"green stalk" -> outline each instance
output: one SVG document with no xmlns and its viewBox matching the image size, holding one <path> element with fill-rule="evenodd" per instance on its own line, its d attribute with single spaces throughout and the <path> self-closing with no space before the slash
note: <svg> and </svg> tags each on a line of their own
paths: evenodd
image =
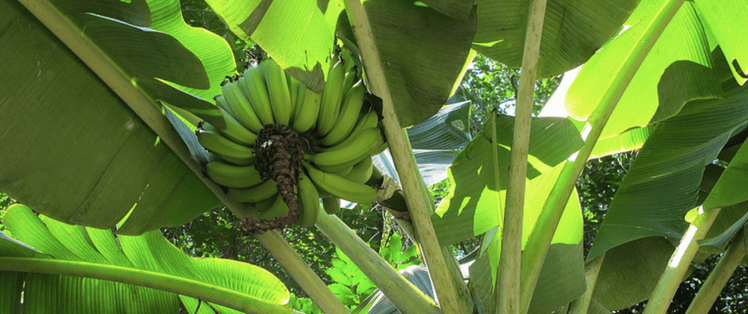
<svg viewBox="0 0 748 314">
<path fill-rule="evenodd" d="M 367 15 L 360 0 L 345 0 L 346 10 L 353 30 L 358 42 L 366 72 L 374 93 L 383 100 L 383 120 L 384 130 L 395 165 L 401 181 L 409 210 L 423 253 L 423 259 L 427 266 L 442 310 L 446 313 L 461 313 L 460 306 L 454 286 L 451 280 L 450 270 L 447 266 L 427 209 L 432 206 L 430 198 L 424 197 L 421 187 L 423 183 L 418 180 L 418 170 L 412 160 L 412 151 L 408 149 L 408 144 L 398 120 L 378 53 Z"/>
<path fill-rule="evenodd" d="M 587 262 L 585 266 L 586 289 L 583 295 L 571 303 L 568 314 L 586 314 L 588 311 L 600 269 L 603 263 L 606 254 L 604 253 Z"/>
<path fill-rule="evenodd" d="M 441 252 L 447 267 L 447 271 L 458 300 L 460 309 L 460 313 L 472 313 L 474 310 L 474 304 L 468 288 L 462 275 L 459 264 L 455 257 L 450 245 L 441 246 Z M 422 197 L 428 201 L 427 206 L 427 210 L 429 217 L 435 213 L 435 205 L 431 198 L 430 193 L 421 176 L 420 171 L 415 171 L 416 180 L 420 186 Z M 412 152 L 412 148 L 407 130 L 402 129 L 403 136 L 405 137 L 407 146 L 407 151 Z M 412 163 L 417 165 L 414 154 L 409 154 Z M 414 241 L 420 248 L 421 244 L 416 234 Z M 422 252 L 420 249 L 419 253 L 422 257 Z M 412 230 L 412 223 L 410 227 Z"/>
<path fill-rule="evenodd" d="M 495 292 L 497 313 L 520 314 L 520 296 L 522 237 L 522 230 L 527 163 L 531 126 L 531 116 L 534 103 L 534 90 L 547 0 L 532 0 L 530 9 L 523 55 L 523 61 L 517 103 L 510 156 L 506 203 L 505 207 L 500 259 Z"/>
<path fill-rule="evenodd" d="M 368 246 L 343 222 L 336 215 L 328 215 L 324 210 L 320 210 L 316 224 L 317 228 L 352 260 L 377 286 L 402 313 L 442 313 L 434 301 L 425 295 L 418 288 L 405 278 Z"/>
<path fill-rule="evenodd" d="M 717 208 L 705 212 L 699 215 L 691 224 L 682 238 L 680 243 L 674 252 L 664 272 L 661 276 L 644 310 L 644 314 L 662 314 L 666 313 L 670 304 L 694 257 L 698 251 L 698 245 L 697 241 L 704 238 L 721 209 Z"/>
<path fill-rule="evenodd" d="M 521 296 L 522 308 L 527 312 L 541 270 L 549 248 L 550 243 L 566 204 L 575 186 L 576 179 L 581 173 L 590 154 L 615 106 L 641 64 L 663 31 L 685 0 L 669 0 L 664 2 L 651 21 L 643 27 L 643 32 L 636 34 L 639 44 L 632 48 L 628 55 L 617 69 L 610 74 L 616 77 L 601 99 L 597 107 L 590 117 L 585 129 L 590 131 L 574 162 L 566 164 L 544 205 L 540 217 L 528 239 L 522 262 L 522 279 Z"/>
<path fill-rule="evenodd" d="M 277 230 L 272 230 L 262 234 L 255 236 L 261 243 L 265 249 L 269 251 L 282 267 L 301 287 L 324 313 L 350 313 L 320 278 L 303 260 L 288 243 Z"/>
<path fill-rule="evenodd" d="M 701 287 L 687 310 L 686 314 L 707 314 L 715 301 L 728 281 L 732 274 L 739 265 L 742 259 L 746 255 L 745 228 L 743 233 L 737 236 L 730 245 L 707 279 Z"/>
<path fill-rule="evenodd" d="M 295 311 L 286 306 L 272 303 L 236 291 L 181 277 L 155 272 L 109 265 L 49 259 L 6 257 L 0 257 L 0 271 L 26 272 L 59 275 L 75 276 L 105 280 L 137 285 L 175 293 L 195 298 L 228 307 L 246 313 L 295 313 Z"/>
<path fill-rule="evenodd" d="M 159 105 L 133 85 L 128 76 L 94 44 L 81 34 L 80 30 L 53 5 L 47 1 L 41 0 L 19 0 L 23 5 L 33 14 L 69 48 L 117 94 L 159 137 L 203 182 L 237 217 L 247 217 L 251 211 L 246 205 L 228 198 L 220 187 L 207 177 L 203 175 L 203 171 L 200 165 L 192 159 L 187 147 L 169 121 L 162 113 Z M 308 266 L 302 267 L 303 262 L 297 254 L 288 252 L 281 257 L 276 257 L 281 263 L 300 266 L 286 268 L 293 278 L 311 278 L 318 277 L 314 281 L 322 282 L 319 278 Z M 325 304 L 339 303 L 332 293 L 323 285 L 314 284 L 314 289 L 304 290 L 317 302 L 321 302 Z M 257 238 L 267 247 L 266 243 L 278 243 L 268 236 L 261 236 Z M 281 239 L 285 244 L 276 253 L 289 248 L 285 240 Z M 287 262 L 283 259 L 292 259 Z"/>
</svg>

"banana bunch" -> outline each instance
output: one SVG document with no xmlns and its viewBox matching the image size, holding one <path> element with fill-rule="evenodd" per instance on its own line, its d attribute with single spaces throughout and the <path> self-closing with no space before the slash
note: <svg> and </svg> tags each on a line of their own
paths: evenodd
<svg viewBox="0 0 748 314">
<path fill-rule="evenodd" d="M 370 203 L 376 200 L 380 188 L 366 184 L 374 172 L 371 157 L 387 147 L 379 125 L 379 117 L 366 99 L 367 90 L 356 68 L 347 71 L 343 61 L 336 62 L 330 70 L 323 93 L 316 93 L 289 75 L 271 59 L 263 59 L 247 69 L 242 76 L 230 78 L 222 83 L 222 94 L 215 96 L 216 105 L 222 111 L 227 127 L 220 129 L 205 121 L 201 122 L 196 132 L 199 143 L 217 158 L 204 166 L 209 178 L 226 189 L 227 196 L 237 201 L 255 204 L 258 230 L 252 232 L 261 233 L 266 230 L 284 227 L 296 221 L 303 227 L 314 226 L 320 207 L 320 198 L 327 213 L 334 214 L 340 210 L 340 199 L 361 203 Z"/>
</svg>

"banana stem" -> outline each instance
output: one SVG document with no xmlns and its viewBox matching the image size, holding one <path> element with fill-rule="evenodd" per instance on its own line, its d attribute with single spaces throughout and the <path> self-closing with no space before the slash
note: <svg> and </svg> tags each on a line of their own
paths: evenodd
<svg viewBox="0 0 748 314">
<path fill-rule="evenodd" d="M 408 150 L 406 140 L 396 114 L 374 38 L 364 7 L 360 0 L 345 0 L 346 10 L 363 59 L 363 63 L 374 93 L 383 100 L 383 122 L 386 136 L 398 174 L 401 179 L 406 200 L 415 229 L 421 244 L 424 260 L 429 270 L 442 311 L 446 313 L 460 313 L 460 307 L 454 285 L 451 281 L 451 276 L 443 255 L 442 250 L 438 242 L 428 211 L 431 200 L 424 197 L 418 178 L 417 168 L 412 161 L 412 151 Z"/>
<path fill-rule="evenodd" d="M 319 277 L 301 258 L 293 249 L 277 230 L 272 230 L 263 234 L 255 236 L 261 243 L 278 261 L 283 268 L 302 288 L 305 291 L 324 313 L 350 313 L 345 307 Z"/>
<path fill-rule="evenodd" d="M 734 271 L 739 266 L 742 259 L 746 254 L 745 238 L 747 234 L 744 227 L 742 234 L 737 236 L 730 245 L 707 279 L 701 287 L 687 310 L 686 314 L 707 314 Z"/>
<path fill-rule="evenodd" d="M 572 302 L 569 308 L 569 314 L 586 314 L 588 311 L 599 273 L 605 257 L 605 253 L 600 255 L 587 262 L 585 266 L 586 283 L 587 285 L 584 294 L 576 300 Z"/>
<path fill-rule="evenodd" d="M 317 228 L 352 260 L 377 286 L 402 313 L 441 313 L 435 302 L 424 294 L 414 285 L 394 269 L 375 252 L 342 221 L 337 216 L 326 214 L 324 210 L 320 210 L 316 224 Z"/>
<path fill-rule="evenodd" d="M 674 252 L 664 272 L 661 276 L 644 310 L 644 314 L 662 314 L 666 313 L 676 292 L 688 269 L 695 255 L 698 251 L 698 240 L 703 239 L 720 211 L 720 207 L 705 212 L 699 215 L 691 224 L 682 238 L 680 243 Z"/>
<path fill-rule="evenodd" d="M 685 0 L 667 0 L 661 6 L 657 13 L 648 24 L 643 27 L 644 31 L 638 35 L 637 42 L 642 43 L 632 48 L 628 56 L 620 66 L 613 73 L 615 78 L 604 94 L 599 104 L 590 117 L 585 129 L 590 131 L 574 162 L 566 164 L 545 203 L 539 218 L 527 241 L 522 261 L 522 275 L 521 294 L 520 298 L 524 312 L 527 311 L 553 236 L 564 209 L 575 186 L 576 179 L 582 172 L 591 152 L 611 114 L 626 88 L 641 64 L 657 40 Z"/>
<path fill-rule="evenodd" d="M 537 72 L 542 34 L 547 0 L 533 0 L 531 4 L 524 48 L 522 70 L 516 109 L 512 143 L 510 156 L 506 203 L 505 207 L 499 268 L 497 274 L 495 291 L 496 313 L 519 314 L 520 310 L 521 255 L 522 251 L 522 232 L 527 161 L 531 128 L 531 116 L 534 103 L 534 89 Z"/>
</svg>

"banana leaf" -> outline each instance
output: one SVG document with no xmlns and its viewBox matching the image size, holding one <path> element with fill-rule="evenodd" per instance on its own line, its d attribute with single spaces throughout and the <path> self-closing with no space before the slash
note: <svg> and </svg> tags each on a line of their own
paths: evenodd
<svg viewBox="0 0 748 314">
<path fill-rule="evenodd" d="M 447 178 L 447 168 L 460 150 L 464 148 L 472 137 L 467 129 L 469 117 L 470 102 L 465 101 L 447 105 L 429 119 L 410 128 L 407 131 L 416 161 L 426 186 L 430 186 L 440 182 Z M 388 149 L 373 158 L 374 165 L 382 172 L 398 180 L 397 173 L 391 156 Z"/>
<path fill-rule="evenodd" d="M 17 1 L 1 0 L 0 5 L 0 25 L 5 31 L 0 38 L 0 53 L 6 61 L 0 67 L 2 82 L 0 86 L 0 149 L 3 153 L 0 162 L 11 166 L 0 169 L 0 190 L 49 217 L 70 223 L 103 228 L 112 227 L 124 217 L 128 217 L 119 230 L 120 234 L 138 234 L 166 226 L 178 226 L 221 203 L 193 169 L 199 169 L 155 101 L 161 98 L 137 86 L 164 86 L 170 94 L 197 101 L 202 116 L 208 118 L 216 112 L 213 105 L 164 83 L 154 83 L 159 79 L 197 88 L 216 87 L 229 68 L 233 72 L 235 65 L 228 45 L 214 47 L 199 57 L 184 45 L 196 46 L 198 42 L 215 42 L 216 35 L 175 23 L 169 13 L 178 5 L 177 1 L 130 2 L 106 1 L 49 2 L 38 0 L 23 1 L 35 9 L 35 14 L 42 14 L 55 32 L 51 32 Z M 163 31 L 194 38 L 180 41 Z M 158 26 L 164 30 L 158 31 L 138 25 Z M 108 66 L 116 71 L 100 71 Z M 107 16 L 127 19 L 122 22 Z M 96 51 L 110 52 L 107 56 Z"/>
<path fill-rule="evenodd" d="M 627 87 L 600 135 L 600 139 L 609 138 L 636 127 L 644 127 L 664 120 L 677 114 L 689 100 L 719 98 L 721 94 L 718 78 L 714 75 L 714 64 L 704 28 L 691 3 L 687 2 L 683 5 L 656 42 Z M 570 116 L 576 120 L 585 121 L 597 107 L 603 94 L 615 78 L 611 75 L 636 44 L 634 35 L 643 31 L 663 0 L 643 1 L 625 23 L 630 27 L 608 43 L 587 62 L 582 68 L 566 94 L 566 109 Z"/>
<path fill-rule="evenodd" d="M 748 43 L 744 40 L 735 40 L 743 37 L 742 34 L 732 25 L 738 25 L 741 21 L 740 17 L 748 15 L 748 3 L 741 0 L 702 0 L 693 3 L 700 17 L 713 37 L 714 45 L 719 45 L 724 52 L 729 64 L 734 77 L 739 84 L 743 85 L 748 78 Z"/>
<path fill-rule="evenodd" d="M 639 3 L 639 0 L 586 0 L 580 1 L 548 0 L 543 28 L 537 77 L 541 78 L 553 76 L 575 68 L 585 62 L 602 46 L 621 29 L 623 23 Z M 478 23 L 472 47 L 482 54 L 512 67 L 520 68 L 522 61 L 530 0 L 476 0 Z"/>
<path fill-rule="evenodd" d="M 590 258 L 607 251 L 594 296 L 601 304 L 610 309 L 620 309 L 645 300 L 651 292 L 659 275 L 649 276 L 644 274 L 660 274 L 666 265 L 671 253 L 641 255 L 639 262 L 632 262 L 610 256 L 635 256 L 636 252 L 672 252 L 674 246 L 666 238 L 677 240 L 681 237 L 687 226 L 686 213 L 696 207 L 706 167 L 715 160 L 730 137 L 740 131 L 748 122 L 748 89 L 740 86 L 730 77 L 722 86 L 725 91 L 723 100 L 701 100 L 688 103 L 678 115 L 658 124 L 640 151 L 617 192 L 602 224 L 589 254 Z M 641 280 L 631 280 L 626 277 L 632 274 L 641 274 Z M 616 288 L 616 293 L 608 293 L 604 287 Z"/>
<path fill-rule="evenodd" d="M 200 313 L 294 313 L 285 304 L 289 298 L 289 292 L 280 280 L 264 269 L 245 263 L 213 258 L 190 258 L 172 245 L 157 230 L 138 236 L 115 235 L 112 231 L 65 224 L 34 213 L 25 205 L 12 205 L 1 218 L 13 237 L 0 232 L 0 275 L 3 279 L 3 297 L 16 297 L 1 308 L 0 313 L 11 313 L 22 305 L 24 313 L 179 313 L 180 302 L 191 314 L 200 309 Z"/>
</svg>

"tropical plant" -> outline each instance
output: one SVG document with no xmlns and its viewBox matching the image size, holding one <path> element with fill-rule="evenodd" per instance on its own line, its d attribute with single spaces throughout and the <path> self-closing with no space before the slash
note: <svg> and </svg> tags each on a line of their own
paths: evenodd
<svg viewBox="0 0 748 314">
<path fill-rule="evenodd" d="M 381 202 L 400 212 L 399 221 L 412 234 L 433 283 L 438 304 L 398 273 L 335 215 L 319 214 L 315 226 L 404 313 L 471 313 L 475 306 L 487 313 L 608 312 L 649 299 L 644 313 L 664 313 L 692 262 L 719 252 L 726 252 L 695 299 L 690 312 L 703 313 L 745 254 L 742 228 L 748 220 L 745 189 L 748 148 L 743 148 L 748 122 L 748 90 L 743 86 L 748 76 L 748 42 L 733 30 L 748 10 L 743 0 L 625 0 L 585 1 L 539 0 L 411 1 L 358 0 L 302 1 L 208 1 L 209 5 L 237 38 L 257 44 L 293 78 L 314 92 L 324 91 L 336 45 L 362 68 L 368 89 L 381 101 L 381 122 L 403 192 Z M 24 309 L 43 305 L 47 298 L 35 299 L 30 277 L 55 277 L 69 285 L 64 290 L 44 281 L 37 287 L 65 295 L 67 308 L 95 311 L 96 302 L 68 291 L 85 291 L 87 281 L 70 275 L 111 280 L 179 293 L 187 312 L 215 311 L 221 305 L 248 312 L 290 312 L 286 287 L 278 287 L 270 301 L 225 290 L 235 304 L 212 295 L 222 283 L 192 291 L 172 290 L 156 279 L 193 273 L 197 279 L 216 268 L 174 253 L 149 268 L 150 280 L 133 282 L 122 276 L 136 271 L 90 264 L 114 263 L 90 236 L 116 226 L 117 237 L 154 237 L 153 230 L 184 224 L 205 212 L 223 206 L 244 220 L 258 209 L 230 198 L 202 172 L 205 152 L 191 133 L 201 120 L 221 129 L 229 122 L 213 103 L 225 77 L 238 74 L 233 50 L 224 37 L 184 23 L 176 0 L 108 1 L 1 0 L 0 5 L 0 55 L 5 61 L 0 68 L 0 149 L 0 190 L 42 215 L 34 230 L 48 230 L 53 236 L 23 232 L 13 226 L 14 209 L 5 213 L 3 222 L 16 240 L 3 236 L 3 302 L 18 304 L 22 290 Z M 437 113 L 456 89 L 476 51 L 511 67 L 520 67 L 515 117 L 489 113 L 481 130 L 455 157 L 449 170 L 450 192 L 436 209 L 429 197 L 405 128 L 423 121 Z M 590 158 L 640 149 L 610 205 L 585 261 L 582 212 L 574 185 Z M 276 230 L 255 236 L 324 312 L 335 313 L 348 311 Z M 554 77 L 583 64 L 574 81 L 546 106 L 569 116 L 532 118 L 536 79 Z M 449 245 L 480 235 L 482 243 L 466 287 Z M 222 269 L 236 277 L 267 276 L 266 271 L 244 265 Z M 50 248 L 55 229 L 77 239 Z M 126 251 L 126 244 L 109 240 L 107 248 Z M 140 255 L 125 254 L 133 266 Z M 29 224 L 34 215 L 23 207 Z M 169 262 L 178 255 L 185 265 Z M 157 251 L 146 256 L 159 261 Z"/>
</svg>

